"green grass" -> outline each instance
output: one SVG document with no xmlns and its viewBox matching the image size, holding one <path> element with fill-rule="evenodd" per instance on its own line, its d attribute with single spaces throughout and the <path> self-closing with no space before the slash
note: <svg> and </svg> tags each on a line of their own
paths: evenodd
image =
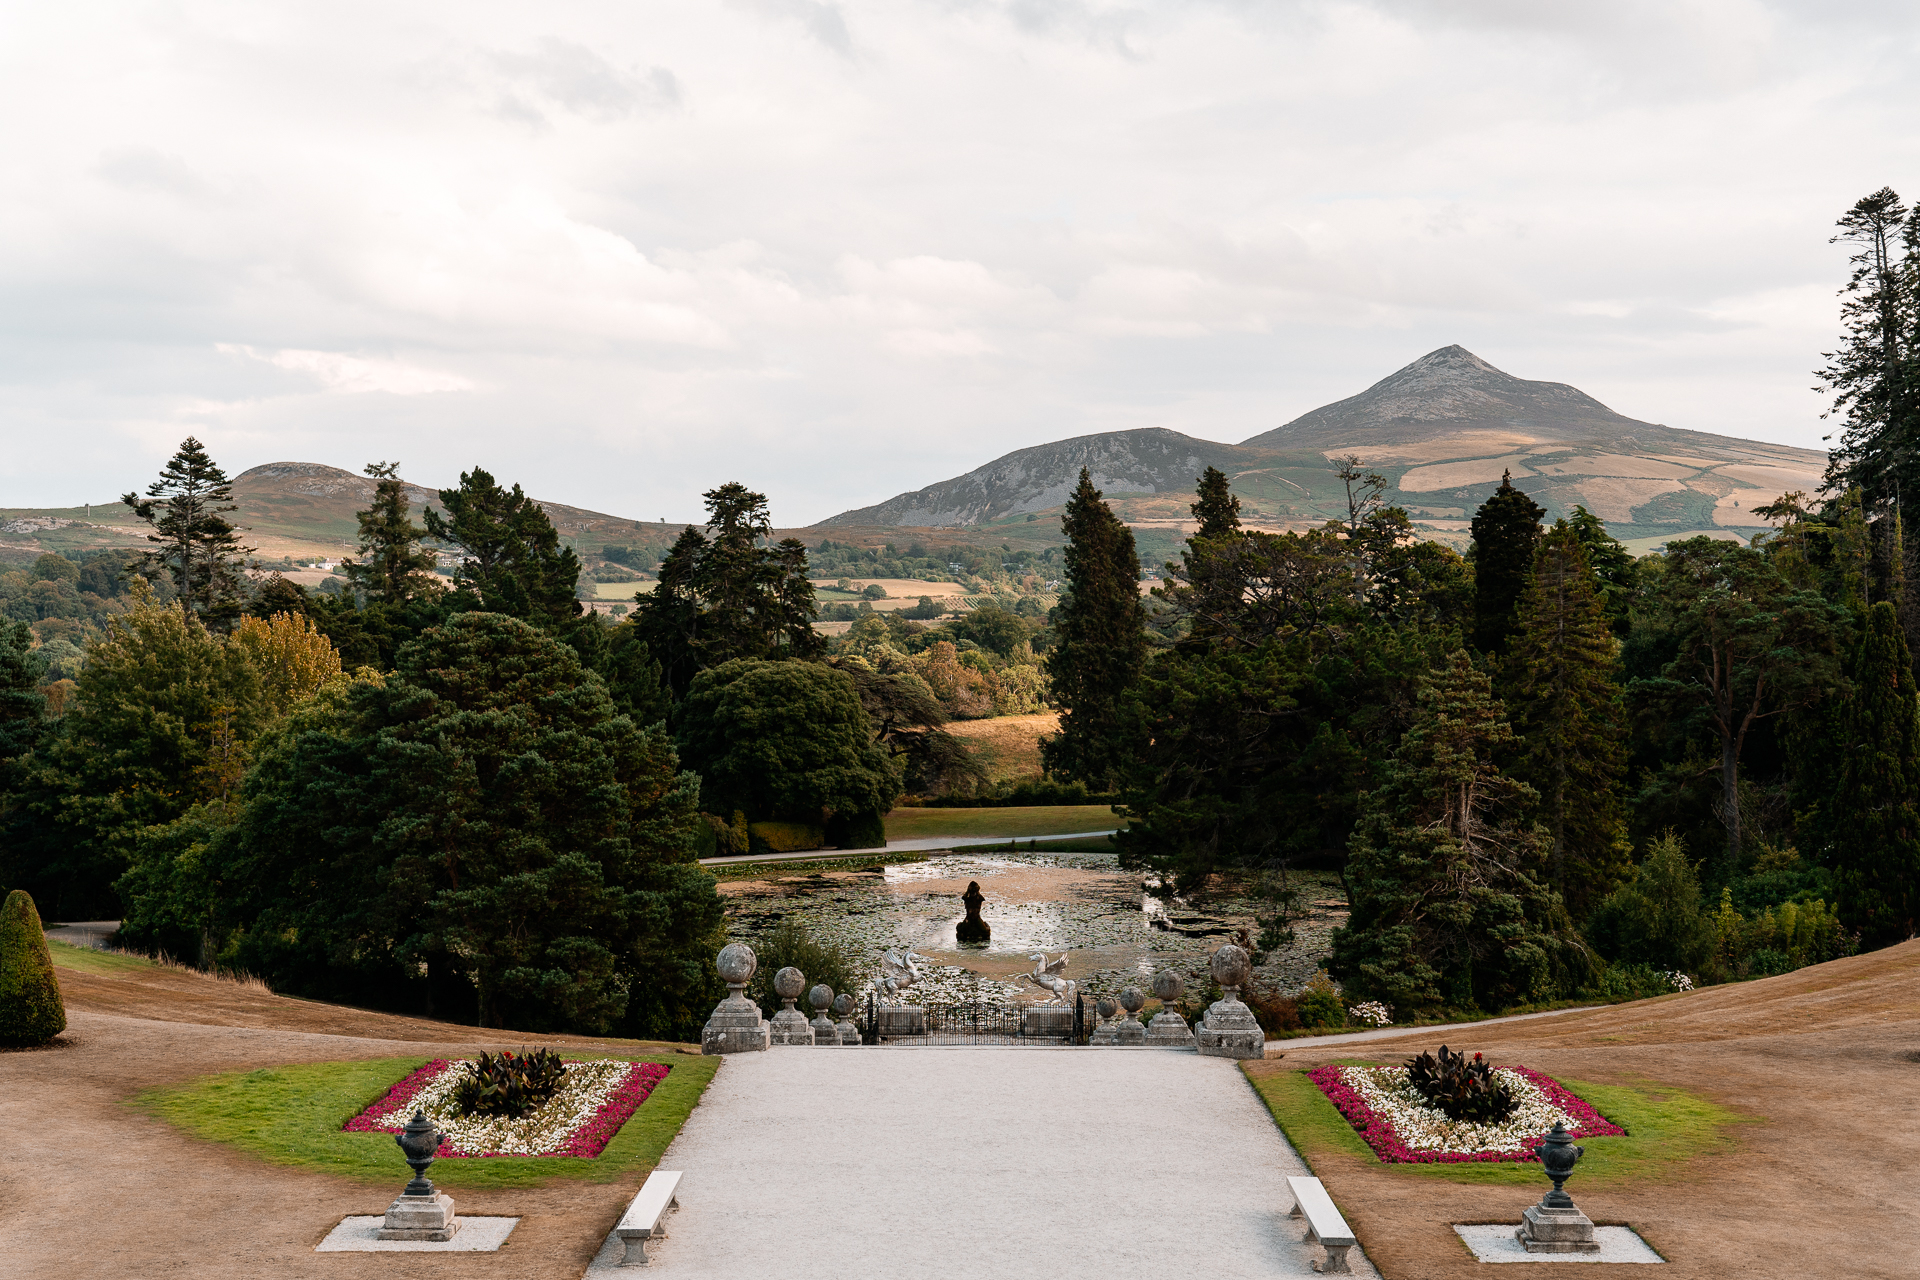
<svg viewBox="0 0 1920 1280">
<path fill-rule="evenodd" d="M 53 962 L 58 967 L 91 973 L 113 974 L 151 970 L 160 967 L 156 961 L 143 957 L 95 950 L 49 939 L 48 946 Z"/>
<path fill-rule="evenodd" d="M 1649 1080 L 1633 1085 L 1604 1085 L 1560 1077 L 1560 1083 L 1628 1131 L 1624 1135 L 1582 1138 L 1585 1154 L 1577 1169 L 1582 1185 L 1642 1182 L 1678 1173 L 1676 1166 L 1700 1156 L 1723 1154 L 1734 1146 L 1733 1126 L 1758 1120 L 1719 1106 L 1699 1096 Z M 1381 1162 L 1304 1071 L 1289 1070 L 1249 1079 L 1294 1148 L 1311 1167 L 1316 1157 L 1331 1154 L 1355 1155 L 1401 1175 L 1483 1185 L 1532 1185 L 1544 1179 L 1537 1162 L 1462 1164 L 1402 1164 Z"/>
<path fill-rule="evenodd" d="M 958 838 L 1003 837 L 1025 838 L 1114 828 L 1123 824 L 1108 805 L 1062 805 L 994 808 L 896 808 L 884 820 L 889 841 L 953 836 Z"/>
<path fill-rule="evenodd" d="M 139 1094 L 132 1105 L 199 1138 L 229 1145 L 272 1163 L 384 1184 L 409 1176 L 390 1133 L 344 1133 L 341 1126 L 428 1059 L 419 1057 L 290 1065 L 207 1077 Z M 672 1069 L 598 1157 L 500 1157 L 440 1160 L 430 1171 L 435 1183 L 456 1189 L 538 1186 L 557 1179 L 607 1182 L 651 1170 L 701 1097 L 722 1059 L 691 1055 L 579 1055 L 668 1063 Z"/>
</svg>

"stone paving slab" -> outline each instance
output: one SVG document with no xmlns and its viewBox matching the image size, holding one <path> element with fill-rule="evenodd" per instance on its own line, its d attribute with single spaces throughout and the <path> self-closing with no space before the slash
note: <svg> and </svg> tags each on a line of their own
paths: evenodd
<svg viewBox="0 0 1920 1280">
<path fill-rule="evenodd" d="M 926 1280 L 972 1274 L 1002 1280 L 1113 1280 L 1117 1277 L 1205 1275 L 1210 1280 L 1310 1277 L 1323 1251 L 1303 1243 L 1284 1178 L 1308 1173 L 1234 1063 L 1190 1054 L 1006 1048 L 853 1050 L 777 1047 L 764 1053 L 730 1055 L 659 1167 L 684 1171 L 669 1238 L 648 1244 L 648 1270 L 618 1268 L 621 1246 L 610 1236 L 586 1274 L 599 1279 L 640 1274 L 688 1280 L 840 1280 L 851 1275 Z M 1358 1248 L 1348 1254 L 1356 1276 L 1378 1276 Z"/>
<path fill-rule="evenodd" d="M 1454 1229 L 1482 1263 L 1592 1263 L 1659 1264 L 1666 1261 L 1627 1226 L 1595 1226 L 1594 1239 L 1601 1247 L 1597 1253 L 1573 1254 L 1529 1253 L 1514 1236 L 1519 1224 L 1454 1225 Z"/>
<path fill-rule="evenodd" d="M 315 1252 L 489 1252 L 498 1250 L 519 1221 L 518 1217 L 470 1217 L 459 1215 L 460 1228 L 449 1241 L 384 1241 L 376 1238 L 384 1223 L 384 1215 L 353 1215 L 347 1217 L 315 1248 Z"/>
</svg>

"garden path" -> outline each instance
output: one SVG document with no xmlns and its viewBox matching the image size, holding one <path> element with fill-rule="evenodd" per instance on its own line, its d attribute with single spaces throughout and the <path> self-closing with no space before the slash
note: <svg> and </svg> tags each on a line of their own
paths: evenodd
<svg viewBox="0 0 1920 1280">
<path fill-rule="evenodd" d="M 1308 1173 L 1234 1062 L 1169 1051 L 1102 1052 L 1008 1048 L 825 1050 L 778 1047 L 767 1052 L 730 1056 L 660 1166 L 686 1173 L 667 1239 L 651 1248 L 649 1274 L 678 1280 L 884 1276 L 894 1280 L 975 1275 L 1004 1280 L 1107 1280 L 1115 1276 L 1172 1276 L 1203 1269 L 1210 1280 L 1311 1276 L 1319 1250 L 1300 1243 L 1301 1228 L 1289 1217 L 1284 1177 Z M 618 1275 L 618 1243 L 610 1239 L 587 1274 L 596 1279 Z M 1355 1275 L 1378 1274 L 1354 1250 Z"/>
</svg>

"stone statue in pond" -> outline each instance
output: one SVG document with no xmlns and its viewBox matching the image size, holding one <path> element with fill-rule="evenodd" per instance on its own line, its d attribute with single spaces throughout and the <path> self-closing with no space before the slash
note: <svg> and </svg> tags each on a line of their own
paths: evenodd
<svg viewBox="0 0 1920 1280">
<path fill-rule="evenodd" d="M 960 943 L 985 943 L 990 941 L 990 927 L 981 917 L 980 912 L 985 900 L 976 880 L 969 883 L 968 890 L 961 900 L 967 912 L 965 920 L 956 926 L 956 941 Z"/>
<path fill-rule="evenodd" d="M 932 963 L 926 958 L 907 948 L 882 952 L 880 964 L 881 971 L 874 984 L 883 1000 L 894 1001 L 900 991 L 915 984 L 922 976 L 915 962 Z"/>
<path fill-rule="evenodd" d="M 1069 1005 L 1073 1003 L 1077 988 L 1077 983 L 1060 976 L 1068 964 L 1068 955 L 1064 953 L 1056 960 L 1048 961 L 1044 953 L 1034 953 L 1029 957 L 1034 963 L 1034 970 L 1028 977 L 1030 981 L 1053 994 L 1054 1002 Z"/>
</svg>

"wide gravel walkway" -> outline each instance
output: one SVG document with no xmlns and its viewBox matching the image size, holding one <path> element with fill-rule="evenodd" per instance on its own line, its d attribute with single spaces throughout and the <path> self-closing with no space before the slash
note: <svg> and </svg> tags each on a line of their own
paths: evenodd
<svg viewBox="0 0 1920 1280">
<path fill-rule="evenodd" d="M 1077 1049 L 777 1048 L 729 1057 L 660 1167 L 685 1171 L 668 1239 L 649 1246 L 651 1276 L 723 1280 L 869 1277 L 908 1280 L 969 1276 L 1043 1280 L 1205 1277 L 1214 1280 L 1309 1276 L 1320 1249 L 1303 1245 L 1283 1178 L 1307 1172 L 1234 1062 L 1171 1051 Z M 588 1275 L 615 1276 L 619 1250 L 610 1239 Z M 1356 1276 L 1376 1275 L 1356 1249 L 1350 1255 Z"/>
</svg>

